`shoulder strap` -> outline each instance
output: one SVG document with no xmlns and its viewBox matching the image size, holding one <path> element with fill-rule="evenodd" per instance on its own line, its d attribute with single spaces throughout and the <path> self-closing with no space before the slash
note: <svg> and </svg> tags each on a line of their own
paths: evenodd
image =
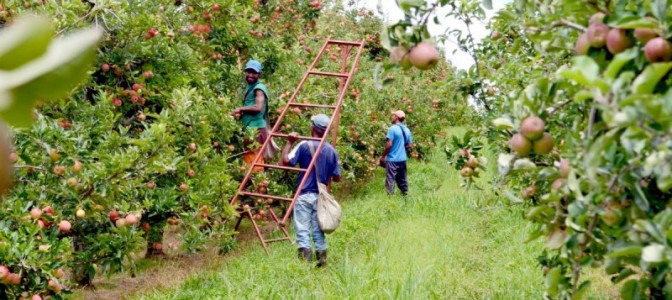
<svg viewBox="0 0 672 300">
<path fill-rule="evenodd" d="M 313 144 L 312 141 L 306 141 L 307 145 L 308 144 L 310 151 L 312 155 L 315 160 L 315 164 L 314 167 L 316 175 L 317 183 L 321 183 L 319 182 L 318 169 L 318 164 L 317 159 L 319 159 L 315 157 L 315 149 Z"/>
<path fill-rule="evenodd" d="M 404 129 L 401 125 L 396 124 L 394 124 L 400 128 L 404 141 L 404 145 L 408 145 L 409 144 Z"/>
</svg>

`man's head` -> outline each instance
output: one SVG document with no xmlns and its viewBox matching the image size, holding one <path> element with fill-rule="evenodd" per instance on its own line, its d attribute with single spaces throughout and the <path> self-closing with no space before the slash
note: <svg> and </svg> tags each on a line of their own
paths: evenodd
<svg viewBox="0 0 672 300">
<path fill-rule="evenodd" d="M 256 60 L 251 60 L 247 62 L 244 72 L 245 72 L 245 77 L 246 81 L 250 84 L 254 84 L 258 81 L 262 71 L 262 66 L 260 62 Z"/>
<path fill-rule="evenodd" d="M 312 129 L 312 133 L 313 135 L 318 137 L 322 137 L 326 131 L 327 127 L 330 123 L 330 119 L 327 115 L 323 114 L 319 114 L 312 117 L 311 116 Z"/>
<path fill-rule="evenodd" d="M 399 109 L 392 114 L 392 122 L 393 124 L 399 122 L 404 122 L 405 118 L 405 113 Z"/>
</svg>

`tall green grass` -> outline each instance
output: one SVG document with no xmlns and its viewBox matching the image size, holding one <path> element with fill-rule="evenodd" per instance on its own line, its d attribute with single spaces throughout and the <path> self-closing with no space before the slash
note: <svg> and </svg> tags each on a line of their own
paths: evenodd
<svg viewBox="0 0 672 300">
<path fill-rule="evenodd" d="M 543 294 L 543 277 L 535 259 L 543 247 L 542 240 L 525 243 L 530 226 L 522 217 L 524 209 L 493 203 L 490 191 L 468 190 L 461 189 L 459 175 L 446 164 L 444 156 L 437 152 L 428 163 L 412 162 L 409 167 L 410 197 L 386 196 L 383 189 L 384 174 L 381 169 L 372 182 L 360 194 L 349 197 L 342 195 L 344 219 L 340 228 L 334 234 L 327 236 L 329 247 L 328 267 L 320 269 L 298 260 L 295 246 L 287 243 L 272 245 L 269 257 L 258 245 L 251 246 L 248 251 L 213 270 L 205 271 L 170 290 L 150 291 L 139 299 L 541 299 Z M 591 297 L 606 298 L 599 290 Z"/>
</svg>

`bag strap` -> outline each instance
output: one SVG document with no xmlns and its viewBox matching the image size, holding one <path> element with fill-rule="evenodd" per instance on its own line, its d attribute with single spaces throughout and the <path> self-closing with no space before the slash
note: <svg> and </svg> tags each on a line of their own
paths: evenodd
<svg viewBox="0 0 672 300">
<path fill-rule="evenodd" d="M 318 184 L 320 183 L 319 180 L 320 179 L 318 175 L 318 165 L 317 158 L 315 158 L 315 149 L 313 144 L 311 141 L 307 141 L 310 151 L 312 156 L 316 159 L 314 167 L 315 171 L 316 180 Z"/>
<path fill-rule="evenodd" d="M 408 140 L 403 127 L 401 125 L 395 124 L 395 125 L 399 127 L 402 133 L 402 134 L 404 141 L 404 146 L 409 145 Z"/>
</svg>

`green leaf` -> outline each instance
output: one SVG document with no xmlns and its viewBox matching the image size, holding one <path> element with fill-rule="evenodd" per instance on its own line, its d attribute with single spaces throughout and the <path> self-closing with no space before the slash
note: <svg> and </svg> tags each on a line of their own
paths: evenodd
<svg viewBox="0 0 672 300">
<path fill-rule="evenodd" d="M 667 13 L 668 1 L 666 0 L 654 0 L 652 4 L 652 14 L 659 20 L 665 21 L 667 18 Z"/>
<path fill-rule="evenodd" d="M 642 18 L 638 16 L 629 16 L 619 20 L 615 23 L 611 23 L 614 27 L 626 29 L 645 28 L 655 28 L 659 26 L 658 22 L 649 18 Z"/>
<path fill-rule="evenodd" d="M 552 269 L 547 273 L 544 281 L 546 289 L 550 296 L 554 296 L 557 294 L 558 290 L 558 286 L 562 278 L 562 272 L 560 267 L 556 267 Z"/>
<path fill-rule="evenodd" d="M 54 32 L 48 19 L 42 17 L 32 16 L 21 18 L 0 32 L 0 63 L 0 70 L 12 70 L 29 62 L 39 57 L 45 53 L 54 34 Z"/>
<path fill-rule="evenodd" d="M 634 279 L 631 279 L 624 284 L 621 290 L 621 298 L 625 300 L 634 300 L 645 299 L 645 295 L 642 293 L 640 285 L 638 280 Z"/>
<path fill-rule="evenodd" d="M 89 29 L 80 31 L 71 35 L 57 39 L 51 44 L 46 54 L 14 71 L 8 72 L 0 72 L 0 91 L 4 90 L 10 93 L 0 93 L 0 116 L 10 124 L 17 126 L 28 126 L 32 119 L 32 109 L 35 101 L 39 99 L 55 99 L 61 97 L 73 88 L 86 74 L 85 72 L 95 55 L 95 46 L 102 36 L 102 31 L 95 29 Z"/>
<path fill-rule="evenodd" d="M 592 86 L 594 80 L 598 77 L 599 73 L 599 67 L 595 61 L 591 58 L 587 56 L 578 56 L 573 59 L 573 66 L 568 69 L 566 68 L 559 71 L 561 76 L 574 81 L 580 84 L 588 87 Z"/>
<path fill-rule="evenodd" d="M 567 232 L 561 229 L 556 229 L 549 235 L 546 243 L 546 247 L 550 249 L 558 249 L 562 247 L 566 241 L 568 236 Z"/>
<path fill-rule="evenodd" d="M 645 68 L 643 72 L 634 80 L 632 88 L 634 94 L 649 94 L 653 93 L 655 88 L 658 83 L 672 68 L 672 61 L 667 63 L 655 63 L 651 64 Z"/>
<path fill-rule="evenodd" d="M 411 9 L 412 8 L 419 8 L 423 6 L 425 2 L 422 0 L 402 0 L 399 2 L 399 6 L 402 10 L 407 11 Z"/>
<path fill-rule="evenodd" d="M 632 48 L 616 55 L 605 71 L 603 75 L 607 78 L 614 79 L 618 74 L 624 65 L 628 62 L 632 60 L 637 57 L 638 52 L 638 48 Z"/>
<path fill-rule="evenodd" d="M 640 255 L 642 250 L 641 246 L 637 246 L 633 245 L 634 246 L 623 246 L 615 249 L 608 253 L 606 256 L 610 258 L 614 258 L 628 256 L 638 256 Z"/>
<path fill-rule="evenodd" d="M 483 7 L 489 10 L 492 10 L 493 8 L 492 1 L 490 0 L 483 0 L 482 3 Z"/>
</svg>

